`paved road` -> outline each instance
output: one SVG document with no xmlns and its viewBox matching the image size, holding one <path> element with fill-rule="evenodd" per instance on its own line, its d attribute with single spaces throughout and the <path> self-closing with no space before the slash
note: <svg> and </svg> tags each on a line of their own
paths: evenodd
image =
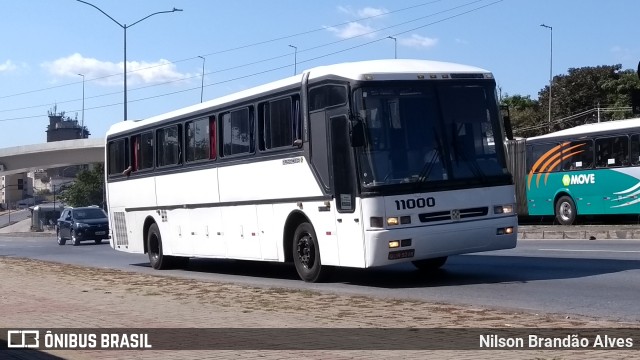
<svg viewBox="0 0 640 360">
<path fill-rule="evenodd" d="M 16 256 L 74 264 L 208 280 L 230 282 L 265 287 L 278 287 L 315 290 L 389 298 L 416 299 L 431 301 L 528 310 L 539 312 L 575 314 L 627 321 L 640 321 L 640 303 L 637 299 L 640 292 L 640 240 L 522 240 L 516 249 L 452 257 L 442 271 L 429 275 L 419 273 L 409 264 L 370 269 L 338 269 L 330 282 L 322 284 L 307 284 L 298 280 L 294 268 L 286 264 L 200 259 L 192 260 L 188 269 L 158 272 L 149 268 L 147 256 L 116 252 L 106 244 L 98 245 L 88 243 L 75 247 L 71 245 L 59 246 L 53 237 L 14 237 L 0 236 L 0 256 Z"/>
</svg>

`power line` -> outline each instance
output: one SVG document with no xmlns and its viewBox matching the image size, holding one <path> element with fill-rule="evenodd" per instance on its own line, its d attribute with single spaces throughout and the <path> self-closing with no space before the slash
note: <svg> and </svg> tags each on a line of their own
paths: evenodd
<svg viewBox="0 0 640 360">
<path fill-rule="evenodd" d="M 608 108 L 594 108 L 590 109 L 558 119 L 552 121 L 552 124 L 559 124 L 594 113 L 598 111 L 611 112 L 617 112 L 630 111 L 633 109 L 630 107 L 612 107 Z M 523 131 L 534 130 L 546 127 L 548 127 L 548 122 L 543 124 L 535 125 L 527 127 L 519 128 L 514 129 L 514 132 L 519 131 Z"/>
<path fill-rule="evenodd" d="M 402 32 L 395 34 L 397 35 L 404 34 L 413 31 L 461 16 L 504 1 L 505 0 L 498 0 L 491 3 L 454 15 Z M 345 52 L 385 40 L 387 36 L 361 44 L 298 62 L 299 63 L 304 63 L 313 61 L 333 55 Z M 212 86 L 255 76 L 279 70 L 290 67 L 290 64 L 285 65 L 250 74 L 241 76 L 226 80 L 204 85 L 206 87 Z M 129 102 L 137 102 L 191 91 L 202 88 L 200 86 L 192 88 L 133 100 Z M 290 54 L 283 55 L 225 69 L 207 73 L 211 74 L 247 66 L 253 65 L 286 56 L 290 56 Z M 347 39 L 343 39 L 304 50 L 302 51 L 306 51 L 335 44 L 358 37 L 364 36 L 367 34 L 362 34 Z M 39 118 L 43 115 L 35 115 L 33 116 L 28 116 L 4 119 L 0 119 L 0 122 L 30 119 L 31 118 Z M 368 34 L 399 26 L 422 19 L 433 16 L 433 14 L 396 25 L 373 31 Z M 174 82 L 184 81 L 194 77 L 185 78 L 159 84 L 155 84 L 133 89 L 132 91 L 166 84 Z M 121 102 L 110 104 L 85 108 L 85 111 L 121 105 Z M 437 13 L 438 14 L 446 12 L 483 1 L 484 0 L 478 0 Z M 98 95 L 87 98 L 94 98 L 117 94 L 121 92 L 117 92 L 104 95 Z M 73 102 L 79 100 L 70 100 L 59 103 Z M 40 106 L 28 107 L 31 108 L 49 105 L 49 103 Z M 79 110 L 70 110 L 69 112 L 75 112 Z M 13 109 L 17 111 L 23 109 Z"/>
<path fill-rule="evenodd" d="M 290 35 L 287 35 L 271 39 L 257 42 L 236 47 L 209 53 L 200 56 L 210 56 L 234 51 L 270 43 L 282 40 L 326 30 L 326 27 L 305 31 Z M 351 23 L 375 18 L 413 9 L 444 1 L 445 0 L 435 0 L 429 2 L 407 7 L 370 16 L 364 17 L 330 26 L 331 27 L 338 27 L 350 24 Z M 45 91 L 76 84 L 80 82 L 73 82 L 40 89 L 39 89 L 13 94 L 0 96 L 1 99 L 29 94 L 36 92 Z M 138 69 L 133 71 L 129 71 L 128 74 L 170 64 L 174 64 L 186 61 L 197 59 L 198 56 L 188 58 Z M 117 73 L 96 78 L 86 79 L 87 82 L 118 76 L 122 76 L 122 73 Z"/>
</svg>

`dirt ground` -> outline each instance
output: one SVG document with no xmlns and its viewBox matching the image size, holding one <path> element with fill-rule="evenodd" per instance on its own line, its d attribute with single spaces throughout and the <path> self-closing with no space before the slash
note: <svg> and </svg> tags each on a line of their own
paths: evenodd
<svg viewBox="0 0 640 360">
<path fill-rule="evenodd" d="M 625 323 L 562 315 L 526 313 L 466 306 L 377 298 L 275 288 L 259 288 L 227 283 L 191 280 L 163 275 L 148 275 L 107 269 L 89 268 L 34 260 L 2 257 L 0 261 L 0 328 L 225 328 L 229 328 L 232 337 L 234 328 L 440 328 L 447 327 L 466 328 L 640 328 L 639 323 Z M 574 359 L 595 358 L 601 359 L 640 358 L 638 350 L 588 350 L 410 351 L 406 350 L 388 351 L 258 351 L 196 351 L 192 350 L 170 351 L 148 350 L 137 351 L 109 350 L 98 351 L 65 350 L 49 352 L 64 359 L 234 359 L 239 358 L 280 359 L 289 358 L 328 359 L 420 359 L 428 358 L 483 359 L 503 358 L 522 359 Z M 17 353 L 0 351 L 1 358 Z M 640 334 L 635 341 L 640 342 Z"/>
</svg>

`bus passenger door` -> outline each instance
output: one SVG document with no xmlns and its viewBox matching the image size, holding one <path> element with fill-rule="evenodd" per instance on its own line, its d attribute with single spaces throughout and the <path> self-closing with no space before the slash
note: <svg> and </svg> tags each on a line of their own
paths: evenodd
<svg viewBox="0 0 640 360">
<path fill-rule="evenodd" d="M 363 227 L 361 220 L 361 210 L 359 204 L 356 200 L 356 182 L 354 152 L 351 146 L 349 134 L 350 128 L 344 107 L 341 112 L 326 112 L 329 119 L 330 149 L 330 163 L 333 191 L 335 200 L 336 228 L 338 242 L 340 265 L 345 266 L 363 267 L 365 256 L 364 250 Z M 340 113 L 332 117 L 332 114 Z"/>
</svg>

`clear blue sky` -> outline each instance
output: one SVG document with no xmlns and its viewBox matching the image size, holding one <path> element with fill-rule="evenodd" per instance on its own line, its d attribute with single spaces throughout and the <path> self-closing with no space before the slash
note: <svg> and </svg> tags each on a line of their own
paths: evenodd
<svg viewBox="0 0 640 360">
<path fill-rule="evenodd" d="M 294 71 L 294 49 L 288 45 L 297 46 L 297 70 L 333 63 L 394 57 L 394 41 L 387 36 L 396 36 L 398 57 L 448 61 L 478 66 L 494 72 L 503 94 L 530 95 L 534 100 L 549 81 L 550 57 L 550 30 L 539 26 L 544 23 L 553 27 L 553 75 L 564 74 L 573 67 L 622 64 L 624 69 L 635 69 L 640 59 L 639 30 L 640 0 L 402 0 L 268 0 L 144 0 L 128 1 L 88 0 L 122 24 L 131 24 L 152 13 L 179 8 L 182 12 L 155 15 L 127 28 L 128 119 L 141 119 L 200 102 L 202 64 L 205 57 L 204 96 L 205 100 L 292 75 Z M 74 0 L 22 0 L 2 2 L 0 61 L 0 148 L 46 142 L 47 113 L 55 107 L 67 115 L 82 121 L 82 78 L 78 73 L 85 74 L 85 122 L 93 136 L 103 138 L 110 125 L 123 120 L 123 28 L 92 7 Z"/>
</svg>

